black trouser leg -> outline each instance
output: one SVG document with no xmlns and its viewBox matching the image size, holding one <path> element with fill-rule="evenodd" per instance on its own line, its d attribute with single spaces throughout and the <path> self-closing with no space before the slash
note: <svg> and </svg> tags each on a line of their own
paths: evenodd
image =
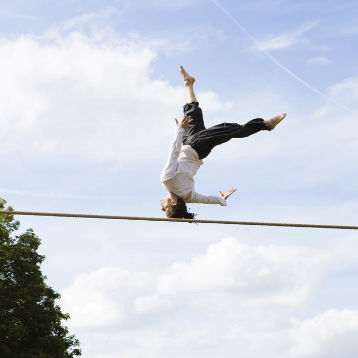
<svg viewBox="0 0 358 358">
<path fill-rule="evenodd" d="M 264 120 L 260 118 L 256 118 L 243 125 L 235 123 L 223 123 L 209 128 L 196 133 L 190 138 L 191 140 L 189 144 L 196 150 L 198 154 L 200 159 L 207 157 L 211 150 L 216 146 L 226 142 L 233 138 L 242 138 L 247 137 L 262 130 L 269 130 L 264 123 Z"/>
<path fill-rule="evenodd" d="M 205 126 L 202 111 L 200 107 L 198 102 L 194 102 L 190 103 L 186 103 L 183 108 L 184 114 L 185 115 L 187 115 L 191 117 L 191 127 L 187 129 L 185 134 L 183 137 L 183 143 L 185 144 L 189 144 L 188 139 L 197 133 L 201 131 L 206 129 Z"/>
</svg>

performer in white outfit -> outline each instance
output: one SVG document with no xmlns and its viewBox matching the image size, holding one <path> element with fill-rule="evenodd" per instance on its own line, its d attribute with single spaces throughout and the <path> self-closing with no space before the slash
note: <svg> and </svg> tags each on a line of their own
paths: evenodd
<svg viewBox="0 0 358 358">
<path fill-rule="evenodd" d="M 202 159 L 208 156 L 208 155 L 214 147 L 228 141 L 232 138 L 243 138 L 262 130 L 271 130 L 286 116 L 285 112 L 267 120 L 260 118 L 253 119 L 244 125 L 240 125 L 236 123 L 223 123 L 206 129 L 204 124 L 202 112 L 196 99 L 193 87 L 195 80 L 191 75 L 190 77 L 181 65 L 180 70 L 185 85 L 186 93 L 186 103 L 184 107 L 184 119 L 180 122 L 175 118 L 177 128 L 176 135 L 171 147 L 170 155 L 161 175 L 160 179 L 163 185 L 168 191 L 168 195 L 160 200 L 161 206 L 167 217 L 174 218 L 194 218 L 194 214 L 187 212 L 186 203 L 219 204 L 226 207 L 226 200 L 231 194 L 235 192 L 235 188 L 223 193 L 219 190 L 219 196 L 213 195 L 201 194 L 195 191 L 193 178 L 203 163 Z"/>
</svg>

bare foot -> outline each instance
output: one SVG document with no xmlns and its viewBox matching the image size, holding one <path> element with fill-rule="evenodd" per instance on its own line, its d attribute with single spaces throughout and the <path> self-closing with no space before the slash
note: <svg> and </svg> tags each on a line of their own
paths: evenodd
<svg viewBox="0 0 358 358">
<path fill-rule="evenodd" d="M 264 121 L 264 122 L 268 128 L 270 130 L 274 129 L 278 123 L 279 123 L 286 117 L 286 113 L 282 113 L 282 114 L 277 115 L 269 119 Z"/>
<path fill-rule="evenodd" d="M 180 66 L 180 72 L 183 79 L 185 85 L 191 85 L 195 82 L 195 78 L 189 75 L 180 64 L 179 68 Z"/>
</svg>

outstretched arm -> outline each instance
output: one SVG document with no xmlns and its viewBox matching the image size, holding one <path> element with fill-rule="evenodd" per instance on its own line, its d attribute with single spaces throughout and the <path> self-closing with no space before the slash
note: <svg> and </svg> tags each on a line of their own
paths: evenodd
<svg viewBox="0 0 358 358">
<path fill-rule="evenodd" d="M 191 202 L 195 203 L 214 204 L 219 204 L 222 206 L 226 206 L 226 199 L 237 190 L 233 189 L 232 189 L 224 193 L 222 193 L 219 189 L 219 192 L 220 196 L 210 195 L 206 194 L 202 194 L 195 192 L 192 198 Z"/>
<path fill-rule="evenodd" d="M 172 178 L 175 174 L 177 167 L 177 163 L 181 147 L 182 147 L 182 138 L 186 128 L 193 126 L 190 124 L 191 120 L 190 116 L 185 116 L 180 123 L 175 117 L 176 124 L 178 128 L 177 129 L 176 136 L 171 146 L 170 154 L 166 164 L 162 172 L 160 179 L 163 182 Z"/>
<path fill-rule="evenodd" d="M 222 206 L 227 206 L 226 201 L 225 199 L 219 196 L 204 194 L 202 194 L 195 192 L 191 200 L 187 202 L 197 203 L 210 204 L 218 204 Z"/>
</svg>

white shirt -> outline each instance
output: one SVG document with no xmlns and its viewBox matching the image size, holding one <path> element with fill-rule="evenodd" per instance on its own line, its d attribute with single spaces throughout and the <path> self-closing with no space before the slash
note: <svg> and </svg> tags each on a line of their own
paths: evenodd
<svg viewBox="0 0 358 358">
<path fill-rule="evenodd" d="M 160 179 L 166 189 L 175 194 L 186 202 L 193 203 L 218 204 L 226 206 L 226 200 L 219 196 L 196 193 L 194 187 L 194 180 L 193 178 L 203 163 L 200 159 L 196 151 L 190 145 L 182 145 L 182 138 L 185 131 L 183 128 L 178 127 L 175 138 L 172 144 L 170 154 L 167 162 L 162 172 Z"/>
</svg>

